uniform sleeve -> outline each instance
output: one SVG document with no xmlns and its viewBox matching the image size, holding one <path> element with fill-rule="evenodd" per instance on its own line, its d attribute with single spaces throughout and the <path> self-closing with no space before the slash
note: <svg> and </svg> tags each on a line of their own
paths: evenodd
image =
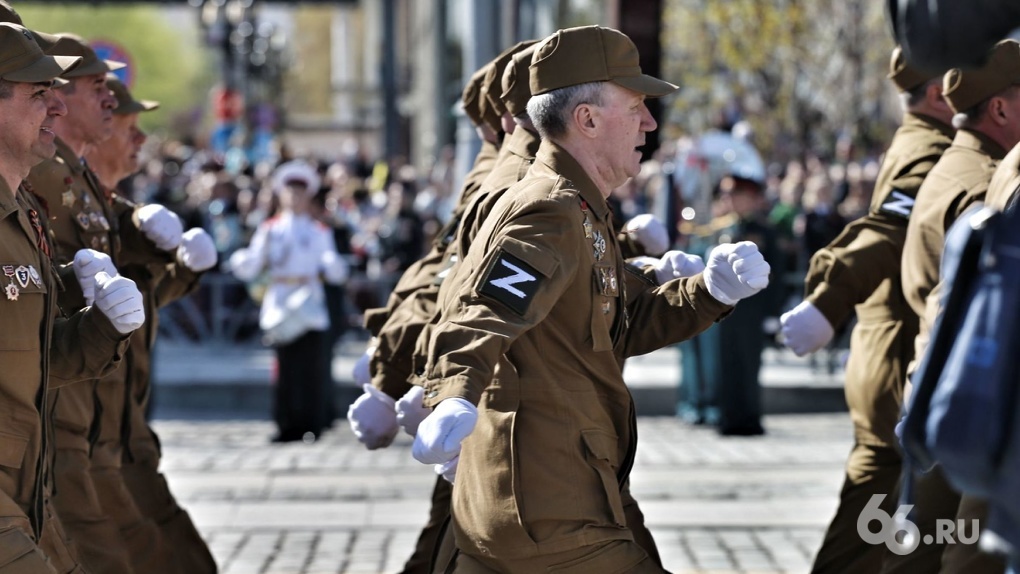
<svg viewBox="0 0 1020 574">
<path fill-rule="evenodd" d="M 166 266 L 166 272 L 159 281 L 154 294 L 155 307 L 160 308 L 189 295 L 198 289 L 202 273 L 198 273 L 179 263 L 175 262 Z"/>
<path fill-rule="evenodd" d="M 51 389 L 84 380 L 101 378 L 113 371 L 120 362 L 128 346 L 128 337 L 119 333 L 105 316 L 96 307 L 88 307 L 67 318 L 60 318 L 54 322 L 50 360 L 50 370 L 49 385 Z"/>
<path fill-rule="evenodd" d="M 833 327 L 841 325 L 849 316 L 856 305 L 866 300 L 885 279 L 899 275 L 901 257 L 906 234 L 907 220 L 880 213 L 871 213 L 849 224 L 835 240 L 812 256 L 805 282 L 806 299 L 816 306 Z"/>
<path fill-rule="evenodd" d="M 229 261 L 232 271 L 237 278 L 242 281 L 250 281 L 256 278 L 265 267 L 267 262 L 267 244 L 269 228 L 266 224 L 261 224 L 256 230 L 248 247 L 236 251 Z"/>
<path fill-rule="evenodd" d="M 567 202 L 545 200 L 531 203 L 507 219 L 485 244 L 476 242 L 462 265 L 467 279 L 459 284 L 435 329 L 431 338 L 425 375 L 426 406 L 433 406 L 446 398 L 461 397 L 477 405 L 483 391 L 492 379 L 497 362 L 519 336 L 543 321 L 574 280 L 578 262 L 565 254 L 577 253 L 580 227 L 573 224 Z M 527 285 L 493 277 L 495 270 L 506 267 L 516 277 L 531 277 L 535 280 L 521 306 L 515 304 L 513 299 L 486 294 L 494 284 L 501 282 L 516 290 Z"/>
<path fill-rule="evenodd" d="M 401 276 L 388 297 L 386 306 L 366 312 L 364 323 L 366 329 L 374 336 L 378 335 L 393 313 L 408 296 L 431 283 L 443 261 L 443 253 L 434 245 L 425 257 L 410 265 Z"/>
<path fill-rule="evenodd" d="M 398 400 L 412 387 L 409 380 L 412 375 L 412 361 L 419 336 L 435 315 L 439 289 L 438 285 L 430 285 L 411 294 L 396 308 L 378 334 L 376 349 L 370 360 L 373 386 Z"/>
<path fill-rule="evenodd" d="M 700 333 L 727 314 L 733 308 L 716 300 L 708 291 L 702 273 L 692 277 L 675 279 L 653 289 L 645 289 L 635 294 L 628 292 L 627 309 L 630 325 L 621 341 L 622 347 L 620 351 L 624 358 L 649 353 L 665 346 L 691 338 Z"/>
</svg>

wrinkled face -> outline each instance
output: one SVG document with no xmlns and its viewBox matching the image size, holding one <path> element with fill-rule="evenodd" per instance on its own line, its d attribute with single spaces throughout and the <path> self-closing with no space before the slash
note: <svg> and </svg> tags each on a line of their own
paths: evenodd
<svg viewBox="0 0 1020 574">
<path fill-rule="evenodd" d="M 113 131 L 113 111 L 117 104 L 115 97 L 107 86 L 104 73 L 73 78 L 69 85 L 64 87 L 61 94 L 68 109 L 68 114 L 61 122 L 60 133 L 70 138 L 90 145 L 100 143 L 109 138 Z"/>
<path fill-rule="evenodd" d="M 608 183 L 614 188 L 620 186 L 629 178 L 638 175 L 640 171 L 641 152 L 639 148 L 645 144 L 645 134 L 655 130 L 657 125 L 644 102 L 645 96 L 639 93 L 607 81 L 603 89 L 603 105 L 593 107 L 595 123 L 598 133 L 594 143 L 600 147 L 601 169 Z"/>
<path fill-rule="evenodd" d="M 63 101 L 51 87 L 51 81 L 41 83 L 13 83 L 12 95 L 8 98 L 0 99 L 0 153 L 6 162 L 11 161 L 19 170 L 25 172 L 33 166 L 54 156 L 56 150 L 52 128 L 55 118 L 65 115 L 67 111 Z"/>
<path fill-rule="evenodd" d="M 146 139 L 146 134 L 137 126 L 138 113 L 131 114 L 114 115 L 112 122 L 112 133 L 102 146 L 97 147 L 96 152 L 110 159 L 111 163 L 115 168 L 117 182 L 138 170 L 138 161 L 140 150 Z"/>
</svg>

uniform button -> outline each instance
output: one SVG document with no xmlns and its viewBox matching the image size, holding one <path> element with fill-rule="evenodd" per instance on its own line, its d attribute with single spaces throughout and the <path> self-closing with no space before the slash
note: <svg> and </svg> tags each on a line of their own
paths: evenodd
<svg viewBox="0 0 1020 574">
<path fill-rule="evenodd" d="M 438 391 L 432 391 L 428 393 L 427 398 L 434 398 L 439 395 Z"/>
</svg>

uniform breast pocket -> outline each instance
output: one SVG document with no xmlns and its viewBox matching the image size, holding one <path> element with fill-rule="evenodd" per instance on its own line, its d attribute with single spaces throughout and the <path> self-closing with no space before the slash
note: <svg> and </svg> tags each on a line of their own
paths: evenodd
<svg viewBox="0 0 1020 574">
<path fill-rule="evenodd" d="M 617 267 L 610 263 L 598 262 L 593 267 L 591 323 L 591 340 L 594 351 L 608 351 L 613 348 L 612 331 L 616 315 L 620 287 Z"/>
<path fill-rule="evenodd" d="M 15 264 L 0 264 L 3 273 L 0 278 L 0 314 L 4 319 L 4 325 L 0 332 L 0 350 L 11 351 L 38 350 L 40 346 L 41 321 L 45 315 L 45 286 L 35 267 Z"/>
</svg>

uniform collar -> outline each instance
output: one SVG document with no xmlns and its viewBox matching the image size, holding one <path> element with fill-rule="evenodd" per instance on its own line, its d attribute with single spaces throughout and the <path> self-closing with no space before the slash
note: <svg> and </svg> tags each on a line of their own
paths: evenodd
<svg viewBox="0 0 1020 574">
<path fill-rule="evenodd" d="M 18 211 L 19 207 L 15 193 L 15 191 L 11 190 L 2 177 L 0 179 L 0 220 L 6 219 L 11 214 Z"/>
<path fill-rule="evenodd" d="M 536 155 L 536 163 L 544 164 L 556 174 L 569 181 L 571 186 L 579 191 L 579 195 L 588 205 L 599 219 L 605 219 L 610 212 L 608 205 L 601 192 L 581 166 L 564 148 L 549 140 L 542 140 Z"/>
<path fill-rule="evenodd" d="M 902 124 L 905 126 L 915 126 L 938 131 L 949 139 L 953 139 L 954 135 L 954 129 L 949 125 L 931 116 L 925 114 L 906 112 Z"/>
<path fill-rule="evenodd" d="M 519 157 L 530 159 L 534 159 L 539 149 L 541 142 L 539 136 L 524 128 L 519 125 L 504 143 L 504 147 L 511 153 Z"/>
<path fill-rule="evenodd" d="M 1003 147 L 990 138 L 979 132 L 966 128 L 962 128 L 957 131 L 952 143 L 952 147 L 960 147 L 974 150 L 995 160 L 1000 160 L 1004 158 L 1007 152 Z"/>
<path fill-rule="evenodd" d="M 85 169 L 81 160 L 68 145 L 60 137 L 55 137 L 56 150 L 56 156 L 62 159 L 71 170 L 77 175 L 81 175 Z"/>
</svg>

